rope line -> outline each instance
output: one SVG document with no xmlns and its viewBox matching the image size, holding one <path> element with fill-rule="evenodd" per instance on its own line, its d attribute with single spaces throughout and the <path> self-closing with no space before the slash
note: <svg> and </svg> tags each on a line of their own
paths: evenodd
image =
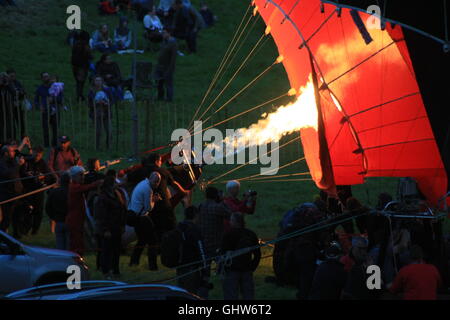
<svg viewBox="0 0 450 320">
<path fill-rule="evenodd" d="M 237 40 L 235 42 L 236 36 L 237 36 L 244 21 L 252 5 L 249 5 L 232 39 L 230 43 L 214 76 L 201 102 L 197 108 L 196 111 L 189 124 L 191 126 L 195 118 L 203 105 L 216 82 L 220 73 L 221 73 L 226 62 L 229 56 L 234 49 L 236 44 L 240 39 L 244 30 L 245 30 L 248 24 L 253 16 L 251 14 L 248 20 L 241 32 Z"/>
<path fill-rule="evenodd" d="M 283 165 L 277 169 L 273 169 L 266 172 L 266 175 L 271 172 L 272 172 L 276 170 L 280 170 L 294 164 L 299 162 L 305 160 L 305 157 L 303 157 L 292 161 L 288 163 Z M 240 181 L 249 179 L 260 176 L 263 174 L 259 173 L 261 174 L 250 175 L 252 176 L 242 178 L 240 179 L 235 179 Z M 273 177 L 275 176 L 271 176 L 269 177 Z"/>
<path fill-rule="evenodd" d="M 241 168 L 258 159 L 259 159 L 260 156 L 257 157 L 241 165 L 226 172 L 211 180 L 208 184 L 210 184 L 219 179 Z M 299 135 L 298 137 L 294 138 L 280 146 L 279 146 L 272 150 L 265 153 L 263 156 L 267 155 L 270 152 L 276 151 L 297 140 L 301 138 L 300 137 Z"/>
<path fill-rule="evenodd" d="M 199 117 L 199 119 L 202 119 L 205 114 L 207 113 L 229 86 L 231 83 L 236 77 L 249 59 L 252 54 L 256 49 L 266 35 L 264 33 L 253 47 L 249 54 L 247 56 L 233 75 L 231 79 L 229 80 L 225 86 L 220 92 L 218 95 L 202 114 Z M 192 125 L 189 130 L 190 132 L 192 128 Z"/>
</svg>

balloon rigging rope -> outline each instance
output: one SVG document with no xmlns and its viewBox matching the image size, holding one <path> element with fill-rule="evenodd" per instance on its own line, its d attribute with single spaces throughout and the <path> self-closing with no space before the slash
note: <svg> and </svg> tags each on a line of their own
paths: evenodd
<svg viewBox="0 0 450 320">
<path fill-rule="evenodd" d="M 262 156 L 259 156 L 255 158 L 228 171 L 214 178 L 210 181 L 207 183 L 210 184 L 227 175 L 255 161 L 261 157 Z M 299 140 L 301 136 L 297 136 L 299 137 L 294 138 L 287 142 L 277 147 L 270 151 L 266 152 L 263 156 L 267 155 L 270 152 L 272 152 L 280 149 L 290 144 L 295 141 Z"/>
<path fill-rule="evenodd" d="M 241 31 L 241 28 L 247 16 L 249 11 L 250 11 L 251 5 L 249 5 L 244 15 L 243 16 L 241 21 L 227 49 L 211 82 L 201 102 L 197 108 L 195 113 L 193 117 L 190 122 L 189 127 L 192 123 L 199 112 L 205 101 L 211 91 L 217 80 L 224 67 L 224 66 L 230 55 L 241 38 L 250 21 L 253 16 L 251 14 Z"/>
<path fill-rule="evenodd" d="M 251 179 L 264 179 L 276 177 L 277 176 L 271 176 L 267 175 L 267 174 L 276 170 L 280 170 L 291 165 L 302 161 L 305 160 L 305 156 L 301 158 L 297 159 L 290 162 L 276 169 L 269 170 L 266 172 L 266 176 L 258 178 L 256 178 L 260 176 L 263 174 L 256 174 L 251 176 L 238 179 L 234 179 L 236 180 L 240 180 L 241 181 Z M 298 175 L 300 175 L 299 173 Z M 286 176 L 285 174 L 284 176 Z"/>
<path fill-rule="evenodd" d="M 266 101 L 255 106 L 251 108 L 237 114 L 229 117 L 201 130 L 199 133 L 201 133 L 207 130 L 218 126 L 222 124 L 227 122 L 244 115 L 248 113 L 258 109 L 264 106 L 282 98 L 288 95 L 288 92 L 285 93 L 279 96 Z M 198 133 L 196 132 L 190 134 L 190 138 L 191 137 Z"/>
<path fill-rule="evenodd" d="M 237 97 L 240 95 L 252 85 L 256 82 L 262 77 L 276 65 L 276 63 L 274 63 L 269 66 L 246 85 L 242 88 L 234 95 L 222 105 L 211 115 L 204 120 L 204 122 L 206 122 L 210 120 L 214 114 L 218 113 L 220 111 L 228 105 Z"/>
<path fill-rule="evenodd" d="M 231 79 L 229 80 L 225 86 L 220 92 L 218 95 L 202 114 L 199 117 L 199 119 L 202 119 L 205 114 L 207 113 L 229 86 L 234 79 L 235 79 L 237 75 L 242 69 L 253 53 L 266 35 L 264 33 L 253 47 L 249 54 L 247 56 L 233 75 Z M 191 126 L 189 130 L 190 132 L 193 126 Z"/>
</svg>

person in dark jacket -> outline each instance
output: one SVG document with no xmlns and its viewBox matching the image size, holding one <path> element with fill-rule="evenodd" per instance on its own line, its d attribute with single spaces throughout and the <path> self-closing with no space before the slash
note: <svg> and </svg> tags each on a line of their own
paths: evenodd
<svg viewBox="0 0 450 320">
<path fill-rule="evenodd" d="M 345 300 L 372 300 L 377 298 L 378 290 L 369 290 L 367 286 L 367 278 L 370 276 L 366 273 L 368 265 L 372 264 L 368 256 L 367 247 L 368 249 L 368 242 L 365 238 L 359 237 L 352 237 L 352 247 L 350 253 L 350 257 L 353 261 L 353 265 L 348 273 L 347 281 L 343 291 L 342 298 Z"/>
<path fill-rule="evenodd" d="M 7 73 L 1 71 L 0 76 L 0 138 L 0 142 L 4 142 L 15 137 L 16 130 L 13 119 L 14 119 L 14 101 L 15 93 L 14 88 Z"/>
<path fill-rule="evenodd" d="M 34 177 L 23 180 L 23 185 L 26 193 L 34 191 L 44 187 L 52 183 L 56 182 L 56 175 L 50 175 L 51 171 L 46 163 L 43 159 L 44 150 L 41 146 L 34 148 L 33 156 L 27 159 L 23 166 L 21 166 L 21 177 L 25 178 L 30 177 Z M 29 215 L 30 219 L 31 234 L 36 235 L 40 227 L 43 215 L 45 192 L 40 192 L 23 199 L 24 201 L 29 206 L 31 210 Z"/>
<path fill-rule="evenodd" d="M 93 85 L 90 91 L 88 96 L 89 106 L 89 116 L 94 122 L 96 130 L 96 136 L 95 141 L 96 149 L 99 150 L 100 148 L 100 141 L 103 129 L 105 130 L 106 136 L 106 148 L 109 148 L 111 136 L 112 134 L 111 130 L 112 112 L 112 106 L 114 99 L 113 94 L 110 88 L 104 85 L 104 81 L 102 77 L 99 76 L 95 77 Z"/>
<path fill-rule="evenodd" d="M 24 117 L 24 112 L 22 106 L 22 102 L 24 101 L 26 94 L 25 90 L 21 82 L 18 79 L 17 81 L 16 72 L 14 69 L 8 69 L 6 72 L 9 78 L 9 82 L 11 87 L 14 91 L 13 98 L 13 109 L 14 125 L 15 131 L 13 136 L 15 137 L 18 131 L 21 137 L 25 136 L 26 129 L 26 125 Z"/>
<path fill-rule="evenodd" d="M 336 242 L 332 242 L 329 248 L 327 248 L 325 252 L 326 260 L 319 265 L 315 273 L 309 297 L 310 300 L 339 300 L 343 289 L 346 283 L 347 274 L 344 269 L 344 265 L 339 261 L 342 254 L 341 246 Z"/>
<path fill-rule="evenodd" d="M 106 279 L 111 279 L 111 272 L 116 276 L 120 275 L 119 263 L 121 244 L 121 236 L 125 230 L 126 218 L 126 207 L 125 200 L 120 192 L 115 189 L 115 177 L 109 174 L 105 179 L 101 188 L 100 194 L 95 202 L 94 208 L 94 212 L 96 232 L 100 241 L 99 246 L 101 254 L 101 266 L 102 272 Z"/>
<path fill-rule="evenodd" d="M 23 157 L 16 159 L 14 146 L 9 145 L 4 145 L 0 150 L 0 202 L 13 198 L 23 193 L 23 186 L 22 181 L 16 179 L 20 179 L 20 168 L 25 162 Z M 9 228 L 11 221 L 13 225 L 13 236 L 20 239 L 18 221 L 13 214 L 18 203 L 16 200 L 2 205 L 1 207 L 2 215 L 2 219 L 0 223 L 0 230 L 5 231 Z"/>
<path fill-rule="evenodd" d="M 83 89 L 88 75 L 91 62 L 93 58 L 89 44 L 89 34 L 84 33 L 80 33 L 80 35 L 75 38 L 75 42 L 72 51 L 71 62 L 73 75 L 75 79 L 76 83 L 76 89 L 77 101 L 85 101 L 85 98 L 83 94 Z"/>
<path fill-rule="evenodd" d="M 200 6 L 200 11 L 199 11 L 205 23 L 206 27 L 210 27 L 214 25 L 216 18 L 211 10 L 204 1 Z"/>
<path fill-rule="evenodd" d="M 152 215 L 152 219 L 155 224 L 158 236 L 158 239 L 161 239 L 162 234 L 168 231 L 173 230 L 176 226 L 176 220 L 174 203 L 171 201 L 176 197 L 172 197 L 169 188 L 170 187 L 183 197 L 187 194 L 187 191 L 175 180 L 170 171 L 163 167 L 162 166 L 164 157 L 156 153 L 152 153 L 147 157 L 146 164 L 149 173 L 155 172 L 159 173 L 161 177 L 161 181 L 156 191 L 160 196 L 161 199 L 156 202 Z"/>
<path fill-rule="evenodd" d="M 197 35 L 200 29 L 204 25 L 203 17 L 196 10 L 193 6 L 186 6 L 183 0 L 175 0 L 174 7 L 175 10 L 172 22 L 172 28 L 174 37 L 178 39 L 182 39 L 186 40 L 187 48 L 188 46 L 189 53 L 196 53 L 197 49 Z"/>
<path fill-rule="evenodd" d="M 118 50 L 125 50 L 129 48 L 131 44 L 132 38 L 132 33 L 130 29 L 128 27 L 128 18 L 124 16 L 121 16 L 119 21 L 119 25 L 114 31 L 114 43 Z"/>
<path fill-rule="evenodd" d="M 224 300 L 238 300 L 241 292 L 243 300 L 253 300 L 255 295 L 254 288 L 253 273 L 257 268 L 259 264 L 261 256 L 261 251 L 259 247 L 258 248 L 240 255 L 233 258 L 230 265 L 224 265 L 225 276 L 223 284 Z M 224 254 L 230 251 L 238 251 L 241 249 L 259 245 L 259 240 L 256 234 L 252 231 L 245 228 L 245 221 L 242 213 L 233 213 L 230 220 L 231 230 L 224 235 L 221 250 Z"/>
<path fill-rule="evenodd" d="M 49 92 L 52 84 L 51 81 L 52 80 L 48 72 L 42 72 L 41 75 L 42 84 L 36 89 L 35 94 L 34 105 L 36 109 L 41 111 L 41 116 L 43 132 L 44 144 L 45 147 L 49 147 L 50 143 L 49 138 L 49 125 L 51 126 L 52 136 L 52 146 L 56 147 L 57 142 L 58 128 L 58 120 L 57 118 L 58 112 L 52 112 L 50 105 L 52 98 Z M 62 103 L 61 98 L 62 97 L 58 97 L 58 103 Z"/>
<path fill-rule="evenodd" d="M 359 200 L 353 197 L 349 197 L 346 201 L 346 209 L 343 214 L 348 214 L 351 216 L 355 216 L 356 218 L 355 217 L 356 224 L 360 233 L 366 233 L 367 231 L 367 217 L 366 213 L 369 213 L 369 209 L 368 208 L 363 206 L 359 201 Z"/>
<path fill-rule="evenodd" d="M 204 285 L 205 279 L 205 269 L 198 270 L 202 265 L 206 265 L 206 255 L 202 235 L 199 227 L 195 223 L 197 216 L 199 210 L 195 207 L 191 206 L 186 208 L 184 212 L 185 216 L 185 220 L 179 223 L 177 227 L 183 234 L 181 265 L 190 264 L 192 265 L 190 265 L 176 269 L 177 275 L 178 276 L 186 275 L 178 279 L 178 286 L 183 288 L 192 293 L 199 295 L 199 289 Z M 191 264 L 198 261 L 203 261 L 203 263 L 197 264 Z"/>
<path fill-rule="evenodd" d="M 176 59 L 178 50 L 176 40 L 171 35 L 168 29 L 164 29 L 163 34 L 163 43 L 161 49 L 159 53 L 154 75 L 155 80 L 158 82 L 158 100 L 165 100 L 169 102 L 173 101 L 174 92 L 173 83 L 173 79 L 175 71 Z"/>
<path fill-rule="evenodd" d="M 65 172 L 60 176 L 59 187 L 51 190 L 47 198 L 46 205 L 45 209 L 47 214 L 51 220 L 55 223 L 55 229 L 54 229 L 56 241 L 56 248 L 62 250 L 69 250 L 69 233 L 68 228 L 65 222 L 68 210 L 68 195 L 69 187 L 71 180 L 69 173 Z"/>
<path fill-rule="evenodd" d="M 107 86 L 117 88 L 120 86 L 122 78 L 120 68 L 118 64 L 112 60 L 111 55 L 106 53 L 101 56 L 99 61 L 97 62 L 95 67 L 97 76 L 99 76 L 103 78 Z"/>
</svg>

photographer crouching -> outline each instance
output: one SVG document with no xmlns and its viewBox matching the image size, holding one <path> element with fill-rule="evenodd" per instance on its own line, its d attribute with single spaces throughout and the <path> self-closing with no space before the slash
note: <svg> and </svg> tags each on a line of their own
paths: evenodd
<svg viewBox="0 0 450 320">
<path fill-rule="evenodd" d="M 243 199 L 239 200 L 240 185 L 239 181 L 235 180 L 227 181 L 226 187 L 227 197 L 224 198 L 223 201 L 233 213 L 238 212 L 246 214 L 252 214 L 255 212 L 257 192 L 255 191 L 249 190 L 243 194 Z M 225 232 L 230 230 L 229 220 L 225 220 Z"/>
</svg>

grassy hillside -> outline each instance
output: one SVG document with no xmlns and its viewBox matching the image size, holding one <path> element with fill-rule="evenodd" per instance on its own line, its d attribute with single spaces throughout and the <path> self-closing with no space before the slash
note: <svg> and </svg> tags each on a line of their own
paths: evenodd
<svg viewBox="0 0 450 320">
<path fill-rule="evenodd" d="M 93 128 L 87 117 L 87 105 L 74 103 L 75 85 L 70 68 L 70 47 L 64 42 L 68 32 L 65 25 L 67 5 L 78 4 L 82 11 L 82 28 L 90 32 L 94 31 L 100 23 L 107 23 L 111 30 L 118 24 L 118 17 L 105 17 L 97 15 L 96 0 L 57 0 L 35 1 L 17 0 L 19 8 L 0 8 L 0 72 L 12 66 L 16 69 L 18 77 L 24 84 L 30 100 L 39 81 L 39 74 L 44 71 L 56 74 L 66 85 L 66 105 L 70 108 L 63 114 L 61 131 L 73 137 L 74 145 L 80 152 L 84 161 L 94 155 L 104 160 L 128 156 L 131 151 L 130 140 L 131 123 L 130 116 L 130 104 L 125 102 L 118 106 L 118 117 L 112 120 L 119 120 L 119 132 L 113 130 L 114 141 L 112 149 L 96 152 L 93 148 Z M 219 19 L 213 28 L 201 31 L 198 40 L 198 54 L 178 57 L 175 78 L 175 100 L 173 104 L 139 102 L 139 150 L 147 150 L 170 142 L 170 134 L 176 127 L 186 127 L 203 97 L 241 20 L 249 5 L 249 1 L 229 0 L 225 1 L 210 1 L 210 6 Z M 291 182 L 247 182 L 242 184 L 242 190 L 255 189 L 259 196 L 256 214 L 247 219 L 248 226 L 264 239 L 274 238 L 278 230 L 278 223 L 284 212 L 304 201 L 310 201 L 318 191 L 311 181 Z M 262 78 L 220 112 L 215 115 L 209 125 L 281 95 L 289 90 L 289 84 L 282 64 L 275 66 Z M 213 106 L 214 111 L 277 59 L 277 50 L 270 36 L 263 39 L 248 62 Z M 237 47 L 238 51 L 205 104 L 203 110 L 210 104 L 230 79 L 262 35 L 265 27 L 260 18 L 254 17 L 250 21 Z M 280 288 L 264 283 L 264 278 L 272 274 L 271 261 L 270 256 L 261 262 L 256 274 L 256 296 L 260 299 L 294 299 L 296 290 L 290 288 Z M 131 269 L 127 265 L 129 258 L 124 255 L 121 260 L 122 280 L 132 282 L 147 282 L 168 278 L 175 273 L 164 269 L 158 273 L 147 271 L 143 258 L 140 267 Z M 369 181 L 364 185 L 354 187 L 354 194 L 367 204 L 374 205 L 377 194 L 382 191 L 395 192 L 396 179 L 378 179 Z M 281 104 L 288 102 L 292 98 L 284 97 L 219 127 L 223 129 L 247 126 L 256 121 L 262 113 L 273 110 Z M 280 166 L 303 157 L 300 142 L 296 141 L 280 150 Z M 44 221 L 42 232 L 36 237 L 27 236 L 24 243 L 54 247 L 54 237 L 50 231 L 48 221 Z M 34 144 L 42 143 L 38 112 L 27 113 L 28 131 Z M 155 61 L 156 53 L 148 49 L 142 37 L 142 24 L 137 21 L 138 49 L 145 49 L 145 53 L 136 57 L 138 61 Z M 113 59 L 119 63 L 124 77 L 130 77 L 133 55 L 114 55 Z M 245 177 L 259 172 L 259 165 L 249 165 L 218 180 Z M 207 167 L 204 176 L 209 179 L 236 167 L 235 165 L 217 165 Z M 279 171 L 279 175 L 309 171 L 306 162 L 302 161 Z M 212 293 L 213 298 L 221 298 L 220 280 L 215 276 L 215 288 Z M 155 93 L 148 90 L 139 90 L 138 97 L 151 97 Z M 95 267 L 95 256 L 89 253 L 86 258 L 91 268 Z M 196 189 L 195 204 L 202 200 L 203 194 Z M 284 138 L 280 145 L 299 135 L 295 133 Z M 91 277 L 101 279 L 101 274 L 93 270 Z M 271 254 L 270 248 L 264 250 L 263 256 Z M 96 52 L 95 61 L 101 55 Z M 117 167 L 130 164 L 123 163 Z"/>
</svg>

